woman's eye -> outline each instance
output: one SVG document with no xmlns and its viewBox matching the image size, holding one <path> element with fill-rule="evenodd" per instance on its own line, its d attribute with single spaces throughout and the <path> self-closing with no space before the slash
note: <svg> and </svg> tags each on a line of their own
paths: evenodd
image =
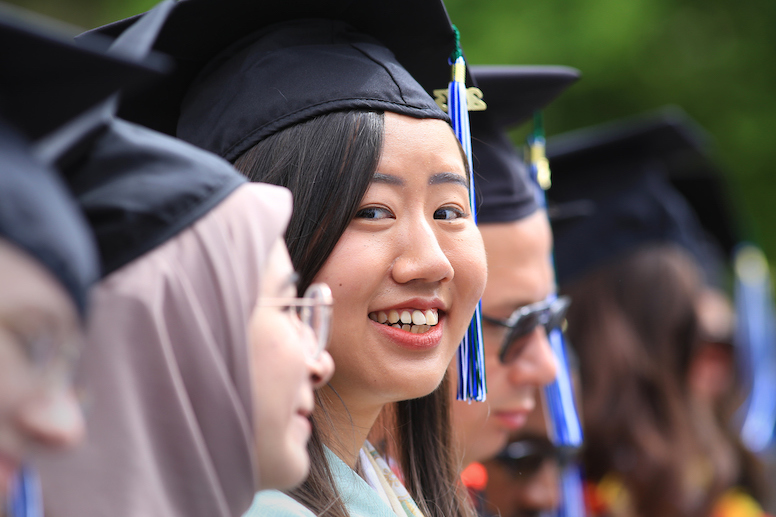
<svg viewBox="0 0 776 517">
<path fill-rule="evenodd" d="M 456 207 L 443 207 L 438 209 L 434 213 L 434 219 L 443 220 L 451 220 L 465 217 L 466 215 L 463 211 Z"/>
<path fill-rule="evenodd" d="M 370 219 L 375 219 L 373 220 L 392 218 L 393 214 L 387 209 L 382 207 L 367 207 L 359 210 L 356 214 L 355 218 Z"/>
</svg>

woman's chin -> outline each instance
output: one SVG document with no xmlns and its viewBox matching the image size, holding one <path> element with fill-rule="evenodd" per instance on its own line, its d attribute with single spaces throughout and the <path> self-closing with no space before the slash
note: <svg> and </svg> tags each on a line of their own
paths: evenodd
<svg viewBox="0 0 776 517">
<path fill-rule="evenodd" d="M 446 368 L 436 377 L 425 376 L 425 378 L 413 377 L 407 378 L 405 383 L 398 388 L 394 401 L 410 400 L 420 398 L 431 394 L 439 387 L 444 377 Z"/>
<path fill-rule="evenodd" d="M 270 489 L 281 490 L 287 490 L 292 489 L 300 485 L 308 476 L 310 469 L 310 462 L 308 454 L 306 450 L 300 454 L 294 454 L 294 458 L 289 458 L 282 468 L 274 468 L 272 472 L 260 475 L 259 484 L 257 491 Z"/>
</svg>

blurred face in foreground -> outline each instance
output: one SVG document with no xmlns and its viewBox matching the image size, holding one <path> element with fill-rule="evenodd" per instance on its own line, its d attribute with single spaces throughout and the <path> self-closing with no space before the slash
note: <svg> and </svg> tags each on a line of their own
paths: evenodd
<svg viewBox="0 0 776 517">
<path fill-rule="evenodd" d="M 4 240 L 0 238 L 0 514 L 4 512 L 6 495 L 11 477 L 30 450 L 40 448 L 59 448 L 77 443 L 84 433 L 83 416 L 69 383 L 73 362 L 79 351 L 82 338 L 79 319 L 73 302 L 59 282 L 36 260 Z"/>
<path fill-rule="evenodd" d="M 536 388 L 548 384 L 554 379 L 556 366 L 547 338 L 546 330 L 542 325 L 534 326 L 526 334 L 508 340 L 509 329 L 483 320 L 483 333 L 488 390 L 486 403 L 453 402 L 453 426 L 457 443 L 463 455 L 463 465 L 491 458 L 506 445 L 509 435 L 524 426 L 529 416 L 536 406 Z M 546 213 L 540 210 L 526 218 L 515 222 L 481 225 L 480 229 L 484 240 L 488 263 L 488 280 L 482 299 L 482 316 L 505 321 L 522 307 L 544 301 L 554 290 L 554 277 L 550 259 L 552 239 Z M 499 355 L 507 342 L 512 352 L 503 363 Z"/>
<path fill-rule="evenodd" d="M 284 242 L 278 238 L 269 257 L 258 304 L 252 315 L 250 326 L 250 353 L 253 389 L 255 442 L 257 450 L 260 489 L 287 489 L 301 483 L 308 474 L 310 464 L 307 447 L 311 431 L 310 417 L 314 407 L 314 390 L 327 383 L 335 369 L 330 354 L 321 348 L 320 340 L 329 337 L 326 331 L 315 324 L 316 318 L 328 321 L 329 317 L 316 311 L 331 311 L 325 300 L 296 298 L 296 277 Z M 313 327 L 306 325 L 303 321 L 307 310 L 313 311 Z M 301 302 L 322 302 L 323 306 L 297 305 Z"/>
</svg>

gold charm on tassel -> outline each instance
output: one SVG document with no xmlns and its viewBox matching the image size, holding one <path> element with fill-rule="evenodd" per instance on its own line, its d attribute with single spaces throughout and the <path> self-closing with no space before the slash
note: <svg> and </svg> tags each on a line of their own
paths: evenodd
<svg viewBox="0 0 776 517">
<path fill-rule="evenodd" d="M 468 111 L 483 111 L 487 109 L 487 105 L 483 100 L 483 93 L 478 87 L 470 87 L 466 89 L 467 95 L 467 103 Z M 437 104 L 444 112 L 448 112 L 448 88 L 432 90 L 434 97 Z"/>
<path fill-rule="evenodd" d="M 551 186 L 551 173 L 548 159 L 546 158 L 545 147 L 544 143 L 534 142 L 529 147 L 530 164 L 536 167 L 537 181 L 540 187 L 544 190 L 548 190 Z"/>
</svg>

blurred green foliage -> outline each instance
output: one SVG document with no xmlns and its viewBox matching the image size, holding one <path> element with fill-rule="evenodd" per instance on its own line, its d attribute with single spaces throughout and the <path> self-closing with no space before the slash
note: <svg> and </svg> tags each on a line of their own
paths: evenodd
<svg viewBox="0 0 776 517">
<path fill-rule="evenodd" d="M 776 256 L 776 178 L 771 172 L 776 116 L 776 0 L 550 0 L 518 2 L 514 0 L 446 0 L 451 18 L 462 32 L 462 45 L 471 64 L 563 64 L 581 69 L 584 78 L 550 107 L 545 116 L 548 135 L 639 113 L 668 104 L 680 105 L 716 138 L 718 157 L 725 170 L 743 217 L 744 235 L 760 243 L 773 262 Z M 13 0 L 17 4 L 85 28 L 96 26 L 149 9 L 156 0 Z M 526 133 L 517 131 L 514 136 L 517 141 Z"/>
<path fill-rule="evenodd" d="M 769 0 L 549 0 L 537 2 L 446 0 L 451 18 L 462 32 L 462 44 L 469 62 L 480 64 L 561 64 L 580 68 L 584 77 L 548 109 L 545 117 L 548 135 L 640 113 L 671 103 L 682 107 L 714 136 L 716 150 L 740 210 L 743 235 L 761 244 L 772 261 L 776 258 L 776 177 L 772 172 L 774 123 L 776 119 L 776 2 Z"/>
</svg>

